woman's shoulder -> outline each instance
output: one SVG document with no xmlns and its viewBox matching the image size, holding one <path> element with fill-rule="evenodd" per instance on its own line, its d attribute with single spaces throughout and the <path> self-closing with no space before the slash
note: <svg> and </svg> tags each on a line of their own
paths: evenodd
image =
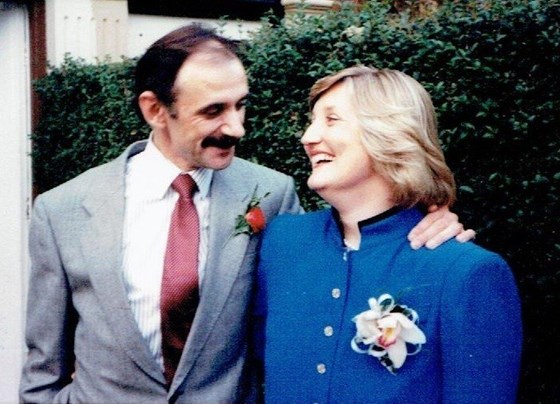
<svg viewBox="0 0 560 404">
<path fill-rule="evenodd" d="M 463 284 L 466 282 L 480 282 L 484 279 L 492 279 L 497 282 L 501 279 L 505 282 L 512 279 L 511 269 L 503 257 L 497 253 L 489 250 L 472 242 L 460 243 L 454 240 L 450 240 L 434 250 L 428 250 L 424 249 L 425 258 L 438 267 L 444 274 L 444 278 L 447 279 L 446 283 Z"/>
<path fill-rule="evenodd" d="M 479 245 L 472 241 L 464 242 L 459 242 L 454 239 L 450 239 L 432 250 L 425 247 L 410 252 L 419 260 L 427 260 L 432 262 L 441 264 L 450 263 L 463 263 L 467 264 L 472 263 L 488 261 L 503 261 L 503 259 L 499 254 Z"/>
</svg>

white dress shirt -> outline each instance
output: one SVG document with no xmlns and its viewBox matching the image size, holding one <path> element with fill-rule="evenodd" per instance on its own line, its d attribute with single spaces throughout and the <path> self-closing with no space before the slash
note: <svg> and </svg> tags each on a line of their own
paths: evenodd
<svg viewBox="0 0 560 404">
<path fill-rule="evenodd" d="M 171 216 L 179 194 L 171 188 L 171 183 L 182 171 L 163 156 L 150 139 L 144 151 L 130 158 L 127 164 L 125 188 L 125 207 L 123 245 L 123 275 L 129 303 L 140 331 L 149 346 L 150 351 L 163 369 L 163 361 L 161 351 L 160 307 L 160 293 L 164 259 Z M 194 194 L 193 199 L 199 216 L 200 230 L 199 259 L 199 285 L 202 282 L 208 249 L 209 205 L 209 192 L 213 171 L 208 169 L 198 169 L 187 173 L 192 176 L 198 187 L 198 191 Z"/>
</svg>

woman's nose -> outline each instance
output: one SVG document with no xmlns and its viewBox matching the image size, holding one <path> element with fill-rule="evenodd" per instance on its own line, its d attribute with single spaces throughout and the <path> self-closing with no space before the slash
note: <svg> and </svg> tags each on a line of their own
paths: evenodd
<svg viewBox="0 0 560 404">
<path fill-rule="evenodd" d="M 302 144 L 307 145 L 305 144 L 315 143 L 319 142 L 321 138 L 320 136 L 320 132 L 317 124 L 313 122 L 308 126 L 308 127 L 304 133 L 304 134 L 300 140 Z"/>
</svg>

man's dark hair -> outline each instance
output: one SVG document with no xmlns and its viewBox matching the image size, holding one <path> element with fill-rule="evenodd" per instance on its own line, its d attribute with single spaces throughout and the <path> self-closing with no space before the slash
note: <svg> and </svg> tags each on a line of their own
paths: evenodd
<svg viewBox="0 0 560 404">
<path fill-rule="evenodd" d="M 179 70 L 188 57 L 207 48 L 203 45 L 216 42 L 218 46 L 211 47 L 214 51 L 218 50 L 228 57 L 236 57 L 237 44 L 233 41 L 216 34 L 215 30 L 197 24 L 193 24 L 176 29 L 155 42 L 151 45 L 137 63 L 135 74 L 135 91 L 134 106 L 140 118 L 144 119 L 138 105 L 138 97 L 145 91 L 152 91 L 165 106 L 171 107 L 176 98 L 173 90 L 173 86 Z"/>
</svg>

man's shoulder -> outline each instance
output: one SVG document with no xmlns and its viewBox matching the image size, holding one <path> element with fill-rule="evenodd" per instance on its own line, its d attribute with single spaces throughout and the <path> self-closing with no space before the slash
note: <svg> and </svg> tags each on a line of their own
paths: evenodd
<svg viewBox="0 0 560 404">
<path fill-rule="evenodd" d="M 87 191 L 96 182 L 96 178 L 104 171 L 104 167 L 107 163 L 102 165 L 91 168 L 85 171 L 71 179 L 48 190 L 38 196 L 41 200 L 54 202 L 66 198 L 71 197 L 75 198 Z"/>
<path fill-rule="evenodd" d="M 109 184 L 116 179 L 124 181 L 127 157 L 137 153 L 145 148 L 145 143 L 141 142 L 137 142 L 130 146 L 118 157 L 110 161 L 88 169 L 69 180 L 45 192 L 40 195 L 41 199 L 52 201 L 56 201 L 70 197 L 75 199 L 99 187 L 111 186 Z"/>
</svg>

